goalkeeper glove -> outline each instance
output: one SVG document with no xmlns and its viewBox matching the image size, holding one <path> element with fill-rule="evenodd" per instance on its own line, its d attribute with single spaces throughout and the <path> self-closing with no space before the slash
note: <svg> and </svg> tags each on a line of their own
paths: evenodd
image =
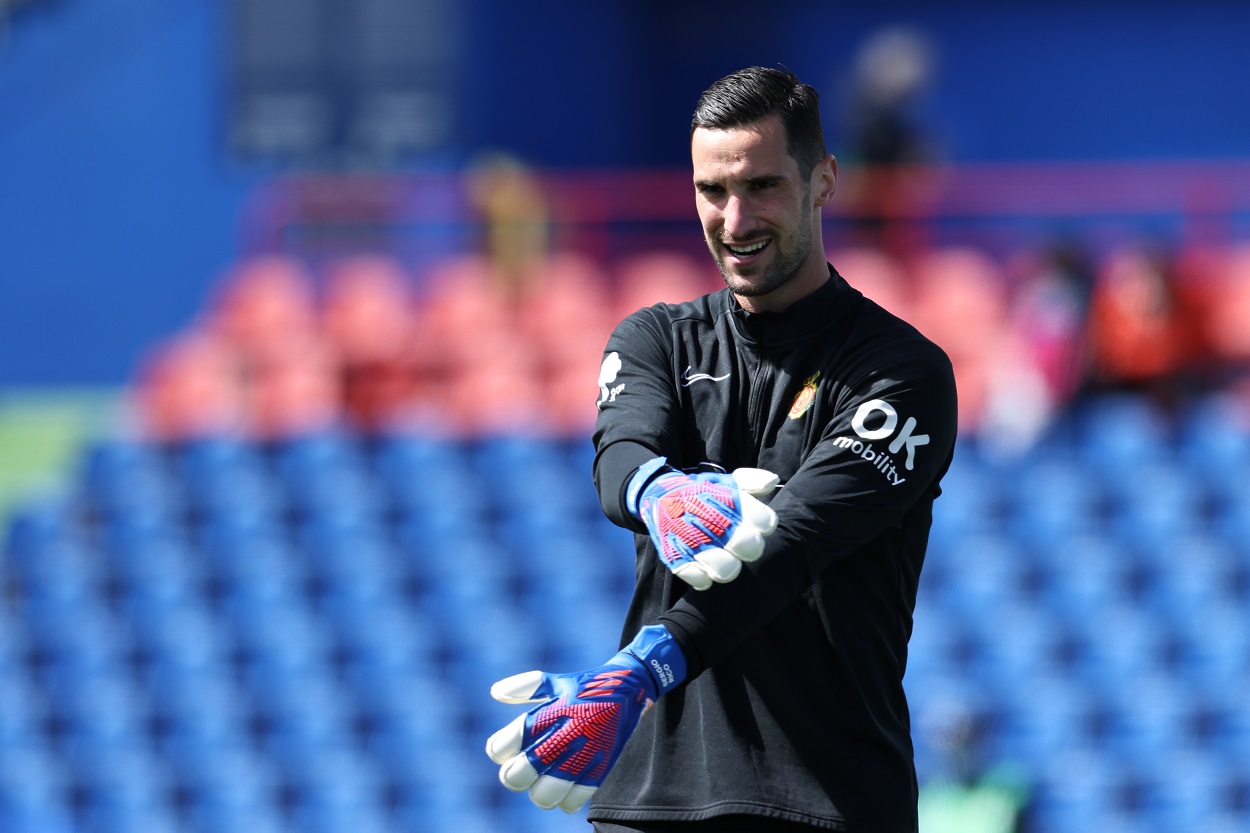
<svg viewBox="0 0 1250 833">
<path fill-rule="evenodd" d="M 504 703 L 539 704 L 487 739 L 486 754 L 500 767 L 500 780 L 510 791 L 528 791 L 533 802 L 545 810 L 558 806 L 570 814 L 581 808 L 604 780 L 645 711 L 661 695 L 685 681 L 686 661 L 681 649 L 663 625 L 643 627 L 634 640 L 601 667 L 577 673 L 555 674 L 531 671 L 509 677 L 492 685 L 491 696 Z"/>
<path fill-rule="evenodd" d="M 714 582 L 727 583 L 738 576 L 742 563 L 756 560 L 764 550 L 764 536 L 771 534 L 777 526 L 777 514 L 758 499 L 769 494 L 778 486 L 779 477 L 773 473 L 759 468 L 738 468 L 731 475 L 719 470 L 680 471 L 668 466 L 665 458 L 657 457 L 640 467 L 627 485 L 626 504 L 628 511 L 644 523 L 663 563 L 677 576 L 698 590 L 707 589 Z"/>
</svg>

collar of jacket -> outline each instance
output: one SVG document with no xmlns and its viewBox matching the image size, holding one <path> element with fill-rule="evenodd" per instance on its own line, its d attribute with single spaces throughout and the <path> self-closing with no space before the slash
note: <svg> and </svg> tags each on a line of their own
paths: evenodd
<svg viewBox="0 0 1250 833">
<path fill-rule="evenodd" d="M 730 291 L 724 290 L 733 325 L 738 335 L 747 342 L 772 345 L 782 345 L 801 341 L 832 326 L 850 311 L 852 299 L 859 294 L 829 265 L 830 279 L 813 293 L 799 300 L 781 312 L 752 313 L 743 309 Z"/>
</svg>

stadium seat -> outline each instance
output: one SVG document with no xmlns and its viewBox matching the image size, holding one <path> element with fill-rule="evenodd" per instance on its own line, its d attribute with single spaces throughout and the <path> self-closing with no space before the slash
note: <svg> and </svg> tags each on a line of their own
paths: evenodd
<svg viewBox="0 0 1250 833">
<path fill-rule="evenodd" d="M 1143 608 L 1132 604 L 1121 604 L 1102 608 L 1095 614 L 1070 622 L 1077 643 L 1075 660 L 1077 673 L 1097 690 L 1107 692 L 1126 687 L 1168 673 L 1171 635 L 1166 622 L 1159 620 Z"/>
<path fill-rule="evenodd" d="M 281 773 L 265 758 L 243 746 L 199 750 L 199 754 L 173 757 L 176 778 L 186 796 L 187 816 L 194 831 L 207 833 L 218 830 L 242 833 L 252 829 L 244 826 L 246 822 L 256 824 L 256 830 L 271 833 L 286 829 L 281 808 L 283 785 Z"/>
<path fill-rule="evenodd" d="M 719 277 L 712 267 L 683 253 L 668 251 L 650 251 L 631 255 L 619 262 L 615 268 L 617 293 L 613 319 L 618 321 L 639 309 L 661 302 L 674 303 L 684 301 L 723 287 Z"/>
<path fill-rule="evenodd" d="M 1060 620 L 1077 625 L 1090 620 L 1093 612 L 1117 606 L 1135 604 L 1137 566 L 1135 561 L 1107 535 L 1093 532 L 1047 539 L 1047 546 L 1030 545 L 1027 550 L 1032 557 L 1039 580 L 1039 602 Z"/>
<path fill-rule="evenodd" d="M 372 759 L 345 748 L 333 748 L 302 759 L 288 768 L 294 801 L 293 813 L 296 829 L 302 833 L 331 833 L 346 829 L 368 833 L 387 833 L 385 781 L 382 772 Z"/>
<path fill-rule="evenodd" d="M 993 725 L 987 744 L 987 753 L 991 760 L 1016 761 L 1034 771 L 1065 755 L 1096 748 L 1101 711 L 1094 689 L 1081 681 L 1064 676 L 1038 676 L 1020 679 L 1015 686 L 1002 686 L 997 690 L 1003 699 L 997 702 L 1000 717 Z"/>
<path fill-rule="evenodd" d="M 1077 432 L 1076 451 L 1085 470 L 1109 487 L 1131 481 L 1132 473 L 1149 463 L 1166 462 L 1171 458 L 1174 438 L 1168 418 L 1155 403 L 1144 397 L 1125 395 L 1105 395 L 1084 405 L 1076 414 Z"/>
<path fill-rule="evenodd" d="M 1178 604 L 1171 607 L 1165 613 L 1168 618 L 1176 652 L 1175 661 L 1178 673 L 1209 692 L 1237 692 L 1250 681 L 1250 623 L 1246 620 L 1244 603 L 1224 601 L 1201 608 L 1185 608 Z M 1195 610 L 1201 610 L 1201 615 L 1195 615 Z"/>
<path fill-rule="evenodd" d="M 1070 746 L 1045 759 L 1034 788 L 1030 816 L 1042 831 L 1113 831 L 1123 833 L 1141 828 L 1141 819 L 1133 817 L 1127 804 L 1132 775 L 1122 764 L 1085 746 Z"/>
<path fill-rule="evenodd" d="M 1146 759 L 1155 760 L 1160 750 L 1168 750 L 1170 755 L 1193 750 L 1199 745 L 1199 710 L 1194 693 L 1184 681 L 1163 671 L 1139 676 L 1128 685 L 1121 685 L 1119 691 L 1103 690 L 1102 700 L 1108 708 L 1104 737 L 1106 750 L 1125 760 L 1140 764 Z"/>
<path fill-rule="evenodd" d="M 227 623 L 218 618 L 207 604 L 200 605 L 190 604 L 187 599 L 140 596 L 130 602 L 128 613 L 135 637 L 136 659 L 146 673 L 220 673 L 231 667 L 234 658 L 235 642 Z"/>
<path fill-rule="evenodd" d="M 153 696 L 153 708 L 158 746 L 163 759 L 172 765 L 176 776 L 185 779 L 199 778 L 202 767 L 220 757 L 251 747 L 251 700 L 232 680 L 229 668 L 182 669 L 171 665 L 161 665 L 148 675 L 148 684 Z"/>
<path fill-rule="evenodd" d="M 1009 532 L 1018 540 L 1037 551 L 1062 552 L 1061 541 L 1076 535 L 1099 531 L 1101 527 L 1104 496 L 1097 480 L 1088 476 L 1080 467 L 1061 457 L 1041 455 L 1021 461 L 996 482 L 1004 489 Z"/>
</svg>

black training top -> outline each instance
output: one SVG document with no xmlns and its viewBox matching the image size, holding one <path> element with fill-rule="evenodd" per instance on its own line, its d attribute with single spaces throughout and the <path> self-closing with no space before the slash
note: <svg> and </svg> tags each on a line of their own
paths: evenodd
<svg viewBox="0 0 1250 833">
<path fill-rule="evenodd" d="M 956 432 L 956 393 L 950 361 L 939 347 L 850 286 L 831 268 L 831 278 L 820 290 L 781 313 L 748 314 L 727 289 L 677 305 L 660 304 L 638 311 L 620 323 L 605 348 L 596 431 L 595 479 L 603 509 L 613 521 L 636 532 L 637 584 L 625 624 L 622 645 L 644 625 L 663 622 L 686 652 L 689 682 L 661 698 L 643 720 L 592 802 L 589 819 L 625 821 L 702 820 L 725 814 L 756 814 L 836 830 L 900 833 L 915 830 L 917 793 L 909 715 L 902 685 L 916 593 L 940 478 L 950 464 Z M 770 503 L 780 518 L 761 558 L 730 583 L 695 592 L 663 566 L 641 524 L 627 514 L 622 495 L 636 467 L 657 455 L 679 469 L 710 461 L 726 469 L 754 465 L 776 472 L 784 484 Z"/>
</svg>

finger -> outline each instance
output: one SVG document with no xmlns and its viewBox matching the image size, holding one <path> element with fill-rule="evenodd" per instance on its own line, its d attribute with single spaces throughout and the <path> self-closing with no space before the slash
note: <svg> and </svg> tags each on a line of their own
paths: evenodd
<svg viewBox="0 0 1250 833">
<path fill-rule="evenodd" d="M 508 760 L 501 766 L 499 775 L 501 783 L 508 789 L 514 792 L 524 791 L 532 787 L 539 777 L 537 772 L 524 754 L 519 754 Z"/>
<path fill-rule="evenodd" d="M 559 803 L 559 807 L 567 813 L 577 813 L 585 803 L 591 798 L 598 788 L 575 783 L 569 791 L 565 798 Z"/>
<path fill-rule="evenodd" d="M 706 590 L 713 584 L 704 567 L 696 562 L 687 562 L 673 569 L 673 574 L 697 590 Z"/>
<path fill-rule="evenodd" d="M 510 676 L 493 684 L 491 688 L 491 695 L 495 700 L 506 703 L 517 704 L 531 703 L 547 699 L 551 696 L 549 692 L 550 687 L 543 672 L 535 670 Z"/>
<path fill-rule="evenodd" d="M 739 561 L 752 562 L 759 558 L 764 548 L 764 542 L 762 534 L 752 526 L 740 525 L 735 529 L 724 549 Z"/>
<path fill-rule="evenodd" d="M 707 576 L 712 582 L 725 583 L 736 578 L 741 569 L 742 561 L 726 549 L 710 548 L 700 552 L 694 556 L 696 562 L 702 566 Z"/>
<path fill-rule="evenodd" d="M 779 486 L 780 479 L 778 475 L 770 471 L 764 469 L 748 467 L 743 467 L 734 470 L 732 474 L 741 489 L 758 497 L 762 497 L 772 493 Z"/>
<path fill-rule="evenodd" d="M 486 748 L 487 755 L 497 764 L 503 764 L 521 752 L 526 715 L 522 714 L 503 728 L 497 731 L 487 739 Z"/>
<path fill-rule="evenodd" d="M 538 777 L 529 790 L 530 797 L 535 804 L 543 809 L 552 809 L 563 802 L 575 784 L 570 781 L 547 775 Z"/>
<path fill-rule="evenodd" d="M 777 527 L 778 519 L 775 511 L 750 494 L 743 494 L 741 502 L 741 508 L 743 523 L 757 529 L 764 535 L 771 534 Z"/>
</svg>

